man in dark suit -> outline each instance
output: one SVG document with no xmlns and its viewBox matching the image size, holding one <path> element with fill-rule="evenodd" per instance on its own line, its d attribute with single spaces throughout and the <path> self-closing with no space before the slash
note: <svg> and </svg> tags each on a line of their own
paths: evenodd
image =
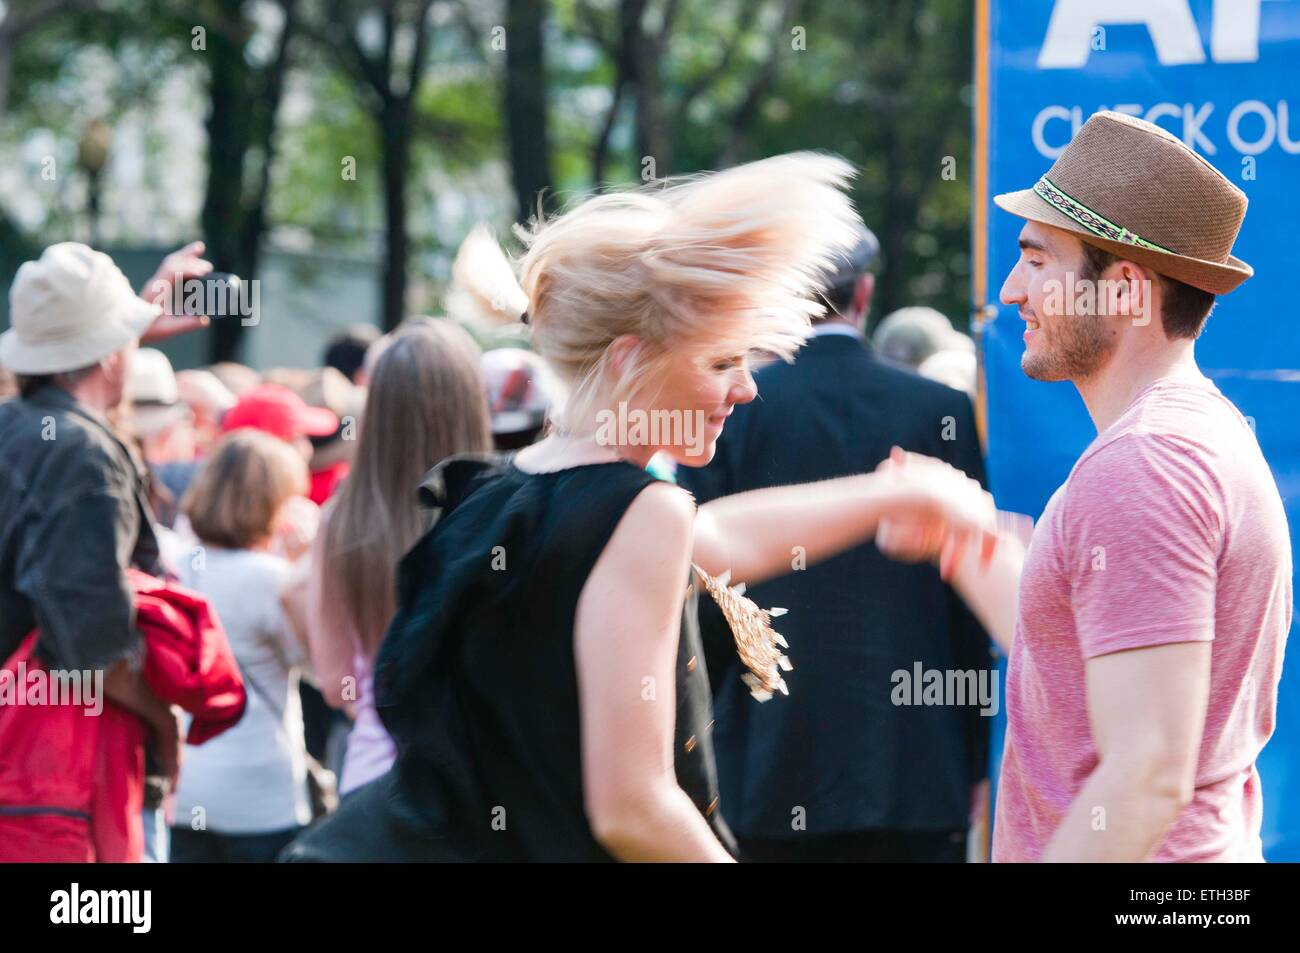
<svg viewBox="0 0 1300 953">
<path fill-rule="evenodd" d="M 789 642 L 794 670 L 784 675 L 790 692 L 760 705 L 741 681 L 739 665 L 720 614 L 708 611 L 702 620 L 717 651 L 707 656 L 715 687 L 715 744 L 724 810 L 748 860 L 964 861 L 972 797 L 987 773 L 989 722 L 976 699 L 900 705 L 899 684 L 923 672 L 986 671 L 992 667 L 987 635 L 933 566 L 894 563 L 869 543 L 817 565 L 753 587 L 748 594 L 761 606 L 789 609 L 775 626 Z M 865 229 L 858 247 L 826 280 L 827 314 L 793 364 L 777 362 L 757 372 L 758 399 L 736 407 L 711 463 L 703 469 L 681 468 L 677 477 L 700 501 L 771 485 L 799 483 L 873 470 L 896 446 L 945 460 L 983 482 L 984 472 L 970 399 L 965 394 L 879 361 L 861 335 L 874 284 L 875 237 Z M 801 569 L 797 547 L 791 565 Z M 909 697 L 920 702 L 919 683 Z"/>
</svg>

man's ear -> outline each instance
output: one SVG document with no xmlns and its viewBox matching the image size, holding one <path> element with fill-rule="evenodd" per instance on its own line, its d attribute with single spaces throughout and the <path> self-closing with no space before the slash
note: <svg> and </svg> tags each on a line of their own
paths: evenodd
<svg viewBox="0 0 1300 953">
<path fill-rule="evenodd" d="M 1130 319 L 1135 327 L 1145 327 L 1150 325 L 1158 304 L 1156 300 L 1157 288 L 1156 276 L 1144 266 L 1127 260 L 1120 260 L 1112 266 L 1114 273 L 1111 280 L 1118 282 L 1122 309 L 1119 314 Z"/>
<path fill-rule="evenodd" d="M 852 306 L 852 314 L 856 317 L 865 317 L 869 312 L 874 293 L 875 283 L 875 274 L 867 273 L 860 276 L 855 284 Z"/>
<path fill-rule="evenodd" d="M 125 350 L 120 350 L 112 353 L 103 358 L 98 362 L 100 370 L 107 379 L 115 383 L 120 380 L 125 380 Z"/>
<path fill-rule="evenodd" d="M 128 392 L 130 372 L 132 366 L 131 361 L 135 348 L 128 346 L 112 353 L 99 361 L 100 371 L 106 381 L 115 388 L 119 389 L 123 400 L 129 400 L 130 396 Z"/>
</svg>

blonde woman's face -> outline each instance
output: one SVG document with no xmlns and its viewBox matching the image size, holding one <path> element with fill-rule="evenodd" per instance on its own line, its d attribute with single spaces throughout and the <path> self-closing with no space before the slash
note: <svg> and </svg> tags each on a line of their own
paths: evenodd
<svg viewBox="0 0 1300 953">
<path fill-rule="evenodd" d="M 665 425 L 660 427 L 660 437 L 666 432 L 671 439 L 661 443 L 662 450 L 682 465 L 699 467 L 707 464 L 714 456 L 717 440 L 735 406 L 753 400 L 758 392 L 749 367 L 749 355 L 718 353 L 700 356 L 684 353 L 671 364 L 662 387 L 653 403 Z"/>
</svg>

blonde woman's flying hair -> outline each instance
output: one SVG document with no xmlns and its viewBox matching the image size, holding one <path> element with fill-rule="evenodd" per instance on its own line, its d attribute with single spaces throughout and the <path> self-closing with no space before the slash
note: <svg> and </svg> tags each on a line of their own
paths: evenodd
<svg viewBox="0 0 1300 953">
<path fill-rule="evenodd" d="M 481 326 L 509 324 L 520 321 L 528 308 L 528 299 L 520 287 L 510 264 L 487 226 L 480 224 L 474 228 L 462 243 L 452 266 L 452 283 L 445 302 L 445 310 L 452 317 Z"/>
<path fill-rule="evenodd" d="M 498 324 L 526 320 L 533 334 L 533 345 L 572 390 L 560 422 L 569 429 L 589 428 L 595 411 L 657 381 L 669 359 L 684 352 L 703 358 L 762 350 L 790 359 L 807 335 L 811 318 L 824 310 L 812 297 L 836 258 L 852 249 L 861 222 L 844 190 L 855 169 L 844 159 L 815 153 L 794 153 L 758 161 L 720 172 L 681 177 L 634 190 L 596 195 L 551 220 L 536 218 L 514 230 L 527 249 L 519 262 L 519 282 L 494 239 L 482 226 L 470 234 L 457 257 L 447 309 L 458 317 Z M 610 343 L 626 334 L 640 339 L 634 357 L 615 375 L 607 356 Z"/>
</svg>

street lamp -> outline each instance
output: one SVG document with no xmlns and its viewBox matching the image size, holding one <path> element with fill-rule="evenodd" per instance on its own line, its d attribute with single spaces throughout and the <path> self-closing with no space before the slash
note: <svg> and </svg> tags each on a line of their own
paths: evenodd
<svg viewBox="0 0 1300 953">
<path fill-rule="evenodd" d="M 77 164 L 86 173 L 88 184 L 88 214 L 90 225 L 91 246 L 99 246 L 100 175 L 106 163 L 111 142 L 111 129 L 103 120 L 96 118 L 88 123 L 79 142 Z"/>
</svg>

